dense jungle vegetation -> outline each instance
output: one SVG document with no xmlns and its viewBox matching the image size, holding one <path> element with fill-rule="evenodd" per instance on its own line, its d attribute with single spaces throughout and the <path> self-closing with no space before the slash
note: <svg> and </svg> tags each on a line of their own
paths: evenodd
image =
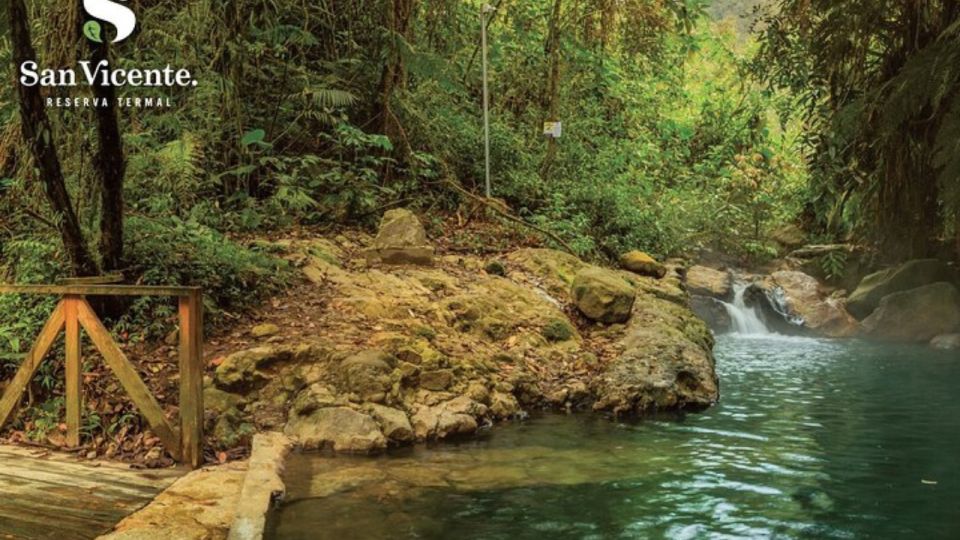
<svg viewBox="0 0 960 540">
<path fill-rule="evenodd" d="M 148 284 L 186 283 L 204 286 L 213 323 L 255 304 L 287 280 L 283 263 L 242 240 L 298 226 L 372 226 L 385 209 L 401 205 L 423 209 L 440 235 L 442 216 L 472 209 L 482 196 L 484 177 L 479 0 L 212 0 L 131 0 L 139 25 L 134 37 L 115 46 L 91 45 L 82 37 L 83 3 L 13 0 L 0 7 L 0 61 L 7 81 L 0 90 L 0 237 L 4 282 L 51 282 L 64 276 L 122 272 L 125 281 Z M 544 243 L 560 241 L 581 256 L 603 260 L 635 248 L 661 256 L 691 256 L 705 248 L 759 261 L 777 255 L 770 234 L 787 225 L 800 226 L 814 243 L 849 242 L 878 247 L 884 261 L 934 255 L 955 259 L 960 248 L 960 1 L 796 0 L 732 2 L 689 0 L 493 0 L 489 19 L 493 206 L 550 233 Z M 78 60 L 109 58 L 115 67 L 187 67 L 200 83 L 195 87 L 160 89 L 92 87 L 25 90 L 17 81 L 22 60 L 34 57 L 43 68 L 75 67 Z M 53 302 L 0 297 L 0 345 L 13 354 L 3 372 L 7 376 Z M 149 96 L 171 97 L 168 109 L 43 107 L 46 96 Z M 119 332 L 158 335 L 157 325 L 174 314 L 168 304 L 139 301 L 119 314 Z M 544 121 L 563 121 L 563 138 L 549 141 L 541 134 Z"/>
</svg>

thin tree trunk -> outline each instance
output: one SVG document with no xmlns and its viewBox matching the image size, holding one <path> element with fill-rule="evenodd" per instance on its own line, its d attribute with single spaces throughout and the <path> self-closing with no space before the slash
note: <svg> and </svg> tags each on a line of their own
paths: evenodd
<svg viewBox="0 0 960 540">
<path fill-rule="evenodd" d="M 24 139 L 29 145 L 48 199 L 54 211 L 58 215 L 57 226 L 74 273 L 79 276 L 97 275 L 98 268 L 85 243 L 78 219 L 66 188 L 61 166 L 53 140 L 53 132 L 44 108 L 39 86 L 27 86 L 17 82 L 22 132 Z M 36 61 L 36 54 L 33 48 L 24 0 L 10 0 L 9 15 L 15 70 L 19 74 L 19 66 L 28 61 Z"/>
<path fill-rule="evenodd" d="M 404 87 L 406 82 L 406 73 L 399 41 L 401 37 L 410 42 L 412 29 L 410 24 L 415 6 L 415 0 L 392 0 L 388 3 L 385 15 L 384 26 L 389 32 L 388 54 L 382 71 L 379 92 L 379 106 L 380 132 L 394 142 L 403 136 L 403 130 L 398 118 L 392 109 L 393 96 L 396 89 Z M 393 173 L 392 165 L 387 165 L 383 177 L 389 181 Z"/>
</svg>

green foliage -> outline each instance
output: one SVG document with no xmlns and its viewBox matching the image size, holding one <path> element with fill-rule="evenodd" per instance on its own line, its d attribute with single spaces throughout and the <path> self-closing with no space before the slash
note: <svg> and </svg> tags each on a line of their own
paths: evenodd
<svg viewBox="0 0 960 540">
<path fill-rule="evenodd" d="M 955 244 L 960 214 L 960 100 L 956 89 L 960 86 L 960 12 L 954 2 L 937 0 L 915 4 L 886 0 L 783 0 L 765 16 L 763 46 L 755 64 L 755 71 L 773 87 L 791 90 L 808 127 L 805 141 L 813 174 L 807 214 L 819 231 L 830 235 L 837 241 L 852 237 L 877 242 L 884 257 L 891 260 L 939 255 L 945 247 Z"/>
<path fill-rule="evenodd" d="M 62 418 L 65 402 L 63 397 L 57 397 L 45 401 L 29 409 L 22 415 L 32 419 L 32 427 L 26 433 L 28 438 L 35 441 L 44 441 L 48 434 L 57 430 Z"/>
<path fill-rule="evenodd" d="M 543 336 L 549 341 L 554 342 L 562 342 L 570 339 L 575 335 L 576 331 L 567 321 L 561 320 L 553 320 L 544 327 L 542 331 Z"/>
<path fill-rule="evenodd" d="M 834 280 L 839 279 L 846 275 L 847 266 L 849 257 L 847 252 L 842 250 L 835 250 L 827 253 L 820 258 L 820 264 L 825 276 L 829 280 Z"/>
<path fill-rule="evenodd" d="M 185 285 L 198 286 L 203 289 L 207 323 L 217 324 L 226 313 L 241 312 L 254 306 L 267 295 L 283 286 L 287 277 L 288 263 L 272 256 L 245 248 L 225 237 L 221 233 L 193 221 L 185 221 L 175 217 L 147 218 L 137 216 L 128 220 L 128 262 L 131 274 L 138 276 L 137 282 L 147 285 Z M 170 330 L 169 322 L 175 315 L 175 306 L 167 300 L 147 298 L 137 298 L 117 329 L 134 332 L 142 329 L 146 335 L 159 336 Z"/>
<path fill-rule="evenodd" d="M 7 379 L 18 367 L 43 324 L 51 314 L 57 302 L 56 298 L 22 295 L 0 295 L 0 379 Z M 55 242 L 48 238 L 28 238 L 6 242 L 3 246 L 3 260 L 5 264 L 0 270 L 3 282 L 34 283 L 50 283 L 63 276 L 64 262 Z M 50 364 L 42 364 L 38 376 L 48 387 L 55 369 Z"/>
</svg>

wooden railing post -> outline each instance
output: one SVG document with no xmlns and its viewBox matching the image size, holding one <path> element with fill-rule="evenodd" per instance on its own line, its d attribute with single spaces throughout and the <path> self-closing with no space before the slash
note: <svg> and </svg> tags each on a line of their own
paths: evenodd
<svg viewBox="0 0 960 540">
<path fill-rule="evenodd" d="M 199 467 L 203 461 L 201 450 L 203 435 L 203 384 L 202 345 L 203 341 L 202 302 L 201 292 L 197 290 L 179 298 L 179 317 L 180 327 L 179 332 L 180 352 L 179 356 L 180 386 L 180 416 L 182 461 L 194 468 Z"/>
<path fill-rule="evenodd" d="M 66 417 L 66 444 L 72 447 L 79 447 L 82 419 L 82 373 L 81 328 L 99 352 L 132 401 L 174 459 L 198 469 L 203 462 L 202 450 L 203 436 L 203 365 L 202 361 L 203 325 L 202 295 L 199 288 L 185 287 L 115 285 L 109 284 L 113 277 L 72 279 L 61 285 L 20 285 L 0 284 L 0 294 L 58 295 L 61 299 L 18 369 L 0 396 L 0 428 L 6 423 L 19 403 L 37 369 L 61 331 L 65 329 Z M 180 381 L 180 425 L 178 430 L 165 415 L 162 407 L 86 300 L 90 296 L 132 296 L 177 297 L 179 301 L 180 338 L 179 355 Z"/>
<path fill-rule="evenodd" d="M 80 326 L 78 316 L 78 307 L 82 297 L 74 296 L 65 296 L 63 301 L 65 316 L 65 345 L 66 359 L 65 364 L 66 424 L 67 428 L 66 439 L 66 444 L 71 447 L 77 447 L 80 443 L 80 434 L 82 403 L 82 367 Z"/>
</svg>

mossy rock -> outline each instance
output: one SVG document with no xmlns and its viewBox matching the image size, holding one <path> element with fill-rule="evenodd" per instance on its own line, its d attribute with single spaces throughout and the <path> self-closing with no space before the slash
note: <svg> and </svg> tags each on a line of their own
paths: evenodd
<svg viewBox="0 0 960 540">
<path fill-rule="evenodd" d="M 644 252 L 638 251 L 632 251 L 622 255 L 620 259 L 621 267 L 629 271 L 645 276 L 661 279 L 666 275 L 666 267 Z"/>
<path fill-rule="evenodd" d="M 580 311 L 589 319 L 607 324 L 622 323 L 629 319 L 636 296 L 635 288 L 615 272 L 598 267 L 588 267 L 578 273 L 574 280 L 571 291 L 574 302 Z"/>
</svg>

